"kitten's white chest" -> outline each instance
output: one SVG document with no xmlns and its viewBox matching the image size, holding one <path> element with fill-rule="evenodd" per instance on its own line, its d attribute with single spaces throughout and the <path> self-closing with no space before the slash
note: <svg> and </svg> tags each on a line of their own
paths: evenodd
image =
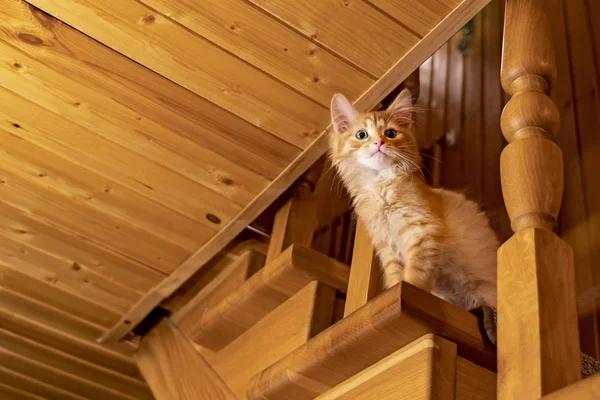
<svg viewBox="0 0 600 400">
<path fill-rule="evenodd" d="M 403 258 L 403 254 L 406 246 L 406 235 L 410 233 L 410 227 L 407 222 L 402 216 L 402 208 L 398 203 L 396 196 L 391 189 L 375 187 L 374 185 L 368 188 L 363 195 L 358 197 L 356 203 L 356 210 L 362 221 L 364 221 L 374 242 L 380 244 L 385 244 L 393 250 L 399 257 Z"/>
</svg>

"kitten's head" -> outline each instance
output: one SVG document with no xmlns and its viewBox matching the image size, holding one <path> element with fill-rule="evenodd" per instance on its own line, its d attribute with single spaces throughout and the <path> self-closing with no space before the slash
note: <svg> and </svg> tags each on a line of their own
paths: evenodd
<svg viewBox="0 0 600 400">
<path fill-rule="evenodd" d="M 359 113 L 344 95 L 338 94 L 333 96 L 331 104 L 331 117 L 334 130 L 330 137 L 330 152 L 333 164 L 345 170 L 370 170 L 375 172 L 386 170 L 393 167 L 398 174 L 410 174 L 420 169 L 421 160 L 418 145 L 414 135 L 412 95 L 408 89 L 404 89 L 386 111 L 363 113 Z"/>
</svg>

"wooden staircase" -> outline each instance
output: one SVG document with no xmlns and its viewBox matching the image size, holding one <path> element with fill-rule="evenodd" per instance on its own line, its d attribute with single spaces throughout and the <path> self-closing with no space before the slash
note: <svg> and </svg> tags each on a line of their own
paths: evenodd
<svg viewBox="0 0 600 400">
<path fill-rule="evenodd" d="M 313 169 L 300 181 L 275 216 L 274 230 L 265 255 L 250 247 L 231 265 L 225 268 L 202 290 L 171 316 L 158 324 L 142 341 L 136 360 L 158 399 L 275 399 L 394 398 L 400 393 L 406 398 L 465 398 L 474 393 L 483 398 L 495 398 L 496 349 L 486 338 L 477 317 L 405 282 L 380 294 L 378 281 L 379 267 L 375 261 L 371 244 L 361 224 L 356 229 L 352 262 L 352 268 L 309 247 L 315 234 L 319 203 L 314 189 L 320 176 Z M 371 289 L 365 291 L 365 276 L 373 277 Z M 334 315 L 336 309 L 344 309 L 344 317 Z"/>
<path fill-rule="evenodd" d="M 477 317 L 404 282 L 380 294 L 379 271 L 369 239 L 362 224 L 357 225 L 351 267 L 309 248 L 317 228 L 316 217 L 319 203 L 314 190 L 320 172 L 314 167 L 296 184 L 289 197 L 276 214 L 273 232 L 266 255 L 250 250 L 182 308 L 160 322 L 142 340 L 136 360 L 157 399 L 189 400 L 194 399 L 300 400 L 319 399 L 535 399 L 593 399 L 600 391 L 598 376 L 579 382 L 577 327 L 575 316 L 570 248 L 551 232 L 560 203 L 561 169 L 557 169 L 560 150 L 549 138 L 558 123 L 545 93 L 553 80 L 551 51 L 531 56 L 545 39 L 525 33 L 547 32 L 548 28 L 538 0 L 508 0 L 505 43 L 525 50 L 521 52 L 504 49 L 503 84 L 514 97 L 503 117 L 503 131 L 511 143 L 503 155 L 502 168 L 505 199 L 516 235 L 500 249 L 499 352 L 489 341 Z M 559 175 L 544 185 L 533 171 L 540 167 Z M 341 308 L 343 298 L 344 318 L 335 316 Z M 550 329 L 551 314 L 556 318 Z"/>
</svg>

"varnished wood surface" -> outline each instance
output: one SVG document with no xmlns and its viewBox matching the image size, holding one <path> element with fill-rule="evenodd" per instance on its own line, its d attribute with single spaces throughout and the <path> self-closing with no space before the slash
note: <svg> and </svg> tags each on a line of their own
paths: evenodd
<svg viewBox="0 0 600 400">
<path fill-rule="evenodd" d="M 327 0 L 309 8 L 309 2 L 255 1 L 235 2 L 176 0 L 110 1 L 0 0 L 0 102 L 5 105 L 0 112 L 0 227 L 0 264 L 14 281 L 17 270 L 33 283 L 18 293 L 86 321 L 77 332 L 61 317 L 51 326 L 60 346 L 74 338 L 78 355 L 83 342 L 93 355 L 105 351 L 89 341 L 93 331 L 113 342 L 122 338 L 158 304 L 173 294 L 220 251 L 324 153 L 329 99 L 335 91 L 346 93 L 363 110 L 374 106 L 469 18 L 482 8 L 489 0 L 452 0 L 424 1 L 414 10 L 406 3 Z M 29 318 L 19 329 L 33 328 L 32 335 L 40 335 L 51 321 L 43 318 L 41 329 Z M 2 312 L 16 315 L 10 306 Z M 88 329 L 88 322 L 102 326 Z"/>
<path fill-rule="evenodd" d="M 314 280 L 270 313 L 232 342 L 216 353 L 200 349 L 201 353 L 206 355 L 207 360 L 232 390 L 239 400 L 245 399 L 248 382 L 255 375 L 291 352 L 331 325 L 335 295 L 335 290 Z"/>
<path fill-rule="evenodd" d="M 248 399 L 311 399 L 358 373 L 427 333 L 435 333 L 457 344 L 458 354 L 490 369 L 496 368 L 495 349 L 482 334 L 476 317 L 434 296 L 403 283 L 385 292 L 323 332 L 284 358 L 254 377 L 249 386 Z"/>
<path fill-rule="evenodd" d="M 178 270 L 139 301 L 129 311 L 101 340 L 106 341 L 113 341 L 125 337 L 131 326 L 140 322 L 161 300 L 168 297 L 238 234 L 276 198 L 282 193 L 302 174 L 323 155 L 327 147 L 327 130 L 324 130 L 306 147 L 301 155 L 293 160 L 268 187 L 263 190 L 238 216 L 180 266 Z M 369 110 L 373 108 L 402 81 L 407 77 L 429 56 L 443 43 L 447 40 L 465 23 L 484 7 L 491 0 L 463 0 L 420 40 L 403 56 L 394 62 L 375 84 L 366 90 L 355 100 L 355 106 L 361 110 Z M 323 15 L 312 16 L 313 7 L 306 7 L 312 23 L 302 26 L 301 33 L 307 29 L 311 30 L 315 27 L 312 17 L 323 23 Z M 336 7 L 347 7 L 343 4 L 327 1 L 326 15 L 335 14 Z M 281 8 L 281 2 L 261 2 L 261 7 L 272 12 L 271 6 Z M 351 26 L 343 25 L 352 30 L 353 36 L 357 32 L 355 24 Z M 320 35 L 312 33 L 310 38 L 319 42 Z M 340 30 L 339 26 L 332 27 L 328 25 L 327 29 L 333 29 L 336 33 Z M 365 5 L 361 2 L 354 2 L 359 9 Z M 290 15 L 290 20 L 283 19 L 283 23 L 293 23 Z M 303 13 L 292 16 L 297 18 Z"/>
<path fill-rule="evenodd" d="M 345 317 L 364 305 L 370 300 L 382 291 L 383 279 L 383 273 L 373 247 L 372 241 L 365 225 L 359 221 L 357 225 L 354 241 L 352 260 L 345 306 L 344 313 Z"/>
<path fill-rule="evenodd" d="M 213 350 L 219 350 L 244 332 L 313 280 L 317 280 L 338 290 L 345 291 L 348 281 L 349 268 L 342 264 L 317 252 L 299 245 L 293 245 L 255 274 L 236 290 L 210 309 L 195 306 L 187 307 L 173 317 L 181 330 L 196 343 Z"/>
<path fill-rule="evenodd" d="M 486 369 L 481 367 L 476 364 L 461 357 L 458 357 L 456 363 L 456 400 L 494 400 L 497 398 L 496 391 L 496 374 Z"/>
<path fill-rule="evenodd" d="M 378 399 L 385 400 L 440 400 L 444 399 L 451 400 L 455 398 L 456 369 L 457 367 L 456 344 L 432 334 L 427 334 L 404 347 L 317 397 L 316 400 L 349 400 L 353 399 L 362 400 Z"/>
<path fill-rule="evenodd" d="M 202 356 L 194 347 L 187 337 L 180 332 L 172 321 L 165 319 L 158 324 L 142 341 L 140 348 L 135 357 L 137 363 L 157 400 L 191 400 L 204 399 L 219 400 L 236 400 L 236 398 L 228 387 Z"/>
<path fill-rule="evenodd" d="M 581 378 L 573 255 L 570 246 L 553 232 L 562 200 L 563 186 L 563 161 L 562 152 L 554 140 L 560 125 L 560 112 L 548 94 L 557 77 L 554 51 L 550 36 L 551 29 L 542 0 L 507 0 L 506 7 L 501 82 L 505 91 L 512 96 L 504 109 L 501 120 L 502 133 L 509 143 L 501 155 L 501 176 L 503 196 L 515 235 L 500 247 L 498 254 L 498 398 L 507 400 L 526 396 L 538 398 L 575 382 Z"/>
<path fill-rule="evenodd" d="M 600 374 L 595 374 L 595 375 L 570 385 L 562 389 L 544 396 L 542 399 L 547 400 L 567 400 L 571 399 L 586 400 L 596 400 L 600 399 Z"/>
</svg>

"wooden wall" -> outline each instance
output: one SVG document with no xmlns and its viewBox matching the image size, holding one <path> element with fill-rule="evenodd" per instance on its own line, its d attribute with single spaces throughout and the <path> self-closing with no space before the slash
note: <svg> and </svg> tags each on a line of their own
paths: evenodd
<svg viewBox="0 0 600 400">
<path fill-rule="evenodd" d="M 503 205 L 499 180 L 499 155 L 505 143 L 500 131 L 500 113 L 507 99 L 501 88 L 499 80 L 504 1 L 495 0 L 473 20 L 471 34 L 468 26 L 434 54 L 421 68 L 421 95 L 419 101 L 421 112 L 420 135 L 429 143 L 437 142 L 441 148 L 440 184 L 451 189 L 464 190 L 469 197 L 480 202 L 488 213 L 493 227 L 502 241 L 511 235 L 508 218 Z M 551 93 L 561 112 L 562 126 L 558 139 L 565 158 L 565 191 L 558 229 L 562 237 L 570 243 L 574 249 L 582 347 L 585 352 L 600 358 L 600 180 L 597 172 L 600 167 L 600 2 L 593 0 L 547 0 L 547 13 L 550 19 L 559 72 L 557 84 Z"/>
</svg>

